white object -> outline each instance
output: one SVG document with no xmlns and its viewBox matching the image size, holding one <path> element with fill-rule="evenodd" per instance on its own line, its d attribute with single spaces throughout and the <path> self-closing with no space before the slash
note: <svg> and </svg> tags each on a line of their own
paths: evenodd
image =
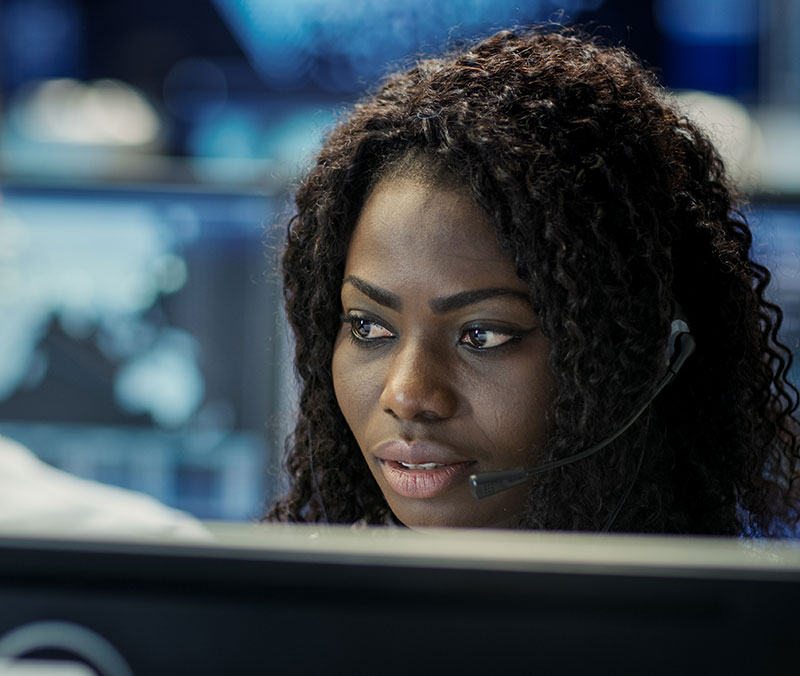
<svg viewBox="0 0 800 676">
<path fill-rule="evenodd" d="M 0 436 L 0 529 L 44 530 L 51 532 L 127 537 L 154 537 L 209 538 L 208 532 L 198 520 L 184 512 L 167 507 L 151 496 L 77 477 L 47 465 L 26 448 L 11 440 Z"/>
</svg>

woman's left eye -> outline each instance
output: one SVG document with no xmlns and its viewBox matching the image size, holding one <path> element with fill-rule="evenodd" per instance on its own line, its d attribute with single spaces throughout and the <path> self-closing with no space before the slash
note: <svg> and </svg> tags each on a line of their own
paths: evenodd
<svg viewBox="0 0 800 676">
<path fill-rule="evenodd" d="M 489 349 L 499 347 L 518 337 L 512 333 L 483 328 L 476 327 L 467 329 L 463 334 L 459 342 L 474 349 Z"/>
</svg>

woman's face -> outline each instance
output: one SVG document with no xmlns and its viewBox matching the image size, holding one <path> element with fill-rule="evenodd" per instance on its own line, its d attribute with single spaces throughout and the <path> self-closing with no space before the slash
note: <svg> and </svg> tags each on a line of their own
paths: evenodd
<svg viewBox="0 0 800 676">
<path fill-rule="evenodd" d="M 335 341 L 332 369 L 337 401 L 371 471 L 394 514 L 407 526 L 512 527 L 521 515 L 527 488 L 523 485 L 479 501 L 470 495 L 468 480 L 470 474 L 531 464 L 537 460 L 547 429 L 547 411 L 554 395 L 553 379 L 547 364 L 548 342 L 539 329 L 526 284 L 516 274 L 510 260 L 499 247 L 487 216 L 464 191 L 426 186 L 412 179 L 382 180 L 367 199 L 350 242 L 341 294 L 344 321 Z"/>
</svg>

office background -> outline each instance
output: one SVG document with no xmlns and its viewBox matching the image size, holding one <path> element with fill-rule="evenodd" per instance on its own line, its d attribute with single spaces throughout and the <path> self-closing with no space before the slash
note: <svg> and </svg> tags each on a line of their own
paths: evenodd
<svg viewBox="0 0 800 676">
<path fill-rule="evenodd" d="M 747 197 L 756 257 L 774 270 L 773 296 L 786 311 L 783 340 L 800 352 L 800 0 L 474 0 L 385 2 L 372 0 L 5 0 L 0 6 L 0 418 L 0 433 L 21 441 L 48 462 L 80 475 L 143 491 L 203 518 L 241 520 L 256 518 L 280 487 L 278 476 L 283 437 L 293 404 L 289 341 L 280 315 L 280 290 L 274 267 L 293 187 L 331 124 L 389 71 L 443 47 L 513 25 L 546 21 L 581 24 L 612 42 L 627 45 L 656 70 L 684 108 L 713 134 Z"/>
</svg>

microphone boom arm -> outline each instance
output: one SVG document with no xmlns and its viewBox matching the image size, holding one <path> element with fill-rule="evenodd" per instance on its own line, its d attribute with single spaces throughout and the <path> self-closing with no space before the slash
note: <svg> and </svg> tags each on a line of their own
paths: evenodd
<svg viewBox="0 0 800 676">
<path fill-rule="evenodd" d="M 695 349 L 695 343 L 690 333 L 684 332 L 676 336 L 675 341 L 677 348 L 675 356 L 669 365 L 666 372 L 657 384 L 648 400 L 637 409 L 633 415 L 615 433 L 583 451 L 561 459 L 526 468 L 522 467 L 474 474 L 469 477 L 472 496 L 477 499 L 482 499 L 524 483 L 528 479 L 538 473 L 549 471 L 568 464 L 579 461 L 594 454 L 611 443 L 628 430 L 652 403 L 665 386 L 671 382 L 685 361 Z"/>
</svg>

